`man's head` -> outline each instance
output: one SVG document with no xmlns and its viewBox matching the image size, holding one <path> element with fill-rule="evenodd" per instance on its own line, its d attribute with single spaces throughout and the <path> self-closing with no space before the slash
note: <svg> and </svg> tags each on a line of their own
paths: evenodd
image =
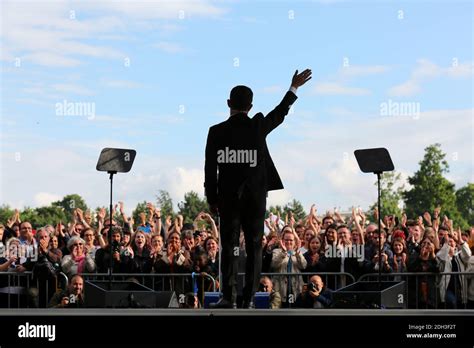
<svg viewBox="0 0 474 348">
<path fill-rule="evenodd" d="M 259 290 L 260 291 L 271 293 L 273 289 L 273 285 L 272 281 L 269 277 L 265 276 L 260 279 L 260 283 Z"/>
<path fill-rule="evenodd" d="M 236 86 L 231 90 L 230 97 L 227 102 L 230 109 L 237 111 L 247 112 L 252 108 L 253 93 L 251 89 L 246 86 L 240 85 Z"/>
<path fill-rule="evenodd" d="M 26 221 L 20 224 L 20 238 L 24 240 L 31 240 L 33 236 L 32 224 Z"/>
<path fill-rule="evenodd" d="M 294 249 L 296 244 L 295 242 L 296 238 L 295 239 L 295 234 L 291 229 L 287 229 L 283 231 L 282 237 L 283 243 L 287 251 L 290 251 Z"/>
<path fill-rule="evenodd" d="M 334 219 L 330 216 L 325 216 L 322 221 L 322 229 L 326 230 L 328 227 L 334 223 Z"/>
<path fill-rule="evenodd" d="M 36 237 L 38 242 L 41 242 L 41 240 L 45 240 L 47 245 L 48 243 L 49 245 L 50 236 L 45 228 L 41 228 L 38 232 L 37 230 Z"/>
<path fill-rule="evenodd" d="M 383 247 L 386 241 L 386 231 L 382 230 L 383 231 L 379 231 L 377 228 L 373 233 L 373 244 L 376 246 L 380 245 L 379 244 L 379 237 L 380 239 L 380 243 L 382 246 Z"/>
<path fill-rule="evenodd" d="M 300 224 L 297 224 L 295 227 L 295 231 L 298 236 L 300 239 L 304 239 L 304 235 L 305 229 L 304 225 Z"/>
<path fill-rule="evenodd" d="M 76 223 L 74 227 L 73 234 L 77 235 L 78 236 L 82 236 L 84 228 L 84 226 L 80 223 Z"/>
<path fill-rule="evenodd" d="M 449 228 L 444 225 L 443 225 L 439 227 L 438 234 L 438 238 L 440 243 L 443 243 L 443 238 L 444 238 L 448 235 L 449 231 Z"/>
<path fill-rule="evenodd" d="M 113 227 L 112 230 L 112 243 L 115 243 L 113 242 L 120 244 L 122 237 L 122 229 L 119 227 Z"/>
<path fill-rule="evenodd" d="M 407 220 L 407 227 L 409 231 L 413 237 L 413 239 L 415 242 L 419 242 L 421 239 L 421 227 L 419 226 L 417 221 L 413 220 L 409 220 L 408 222 Z"/>
<path fill-rule="evenodd" d="M 338 241 L 340 240 L 344 245 L 348 245 L 352 244 L 351 238 L 350 231 L 347 226 L 347 225 L 342 224 L 337 227 L 337 235 Z"/>
<path fill-rule="evenodd" d="M 182 243 L 184 246 L 186 250 L 190 251 L 194 249 L 195 245 L 194 234 L 193 230 L 186 230 L 181 233 L 182 237 Z"/>
<path fill-rule="evenodd" d="M 368 244 L 373 243 L 374 231 L 378 229 L 378 226 L 375 224 L 371 224 L 366 228 L 365 233 L 365 239 Z"/>
<path fill-rule="evenodd" d="M 53 226 L 50 224 L 47 225 L 43 228 L 46 230 L 49 235 L 53 235 L 55 233 L 55 229 L 54 226 Z"/>
<path fill-rule="evenodd" d="M 83 279 L 80 275 L 76 275 L 72 277 L 72 278 L 69 285 L 69 291 L 75 295 L 77 295 L 76 296 L 81 294 L 83 289 L 83 283 L 84 283 Z"/>
<path fill-rule="evenodd" d="M 320 290 L 323 289 L 324 285 L 323 281 L 321 277 L 317 275 L 315 275 L 310 278 L 310 282 L 314 284 L 316 287 L 316 288 Z"/>
</svg>

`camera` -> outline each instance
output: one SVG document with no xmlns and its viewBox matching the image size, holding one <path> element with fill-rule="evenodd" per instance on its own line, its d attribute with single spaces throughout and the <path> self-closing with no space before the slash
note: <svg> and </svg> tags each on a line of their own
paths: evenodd
<svg viewBox="0 0 474 348">
<path fill-rule="evenodd" d="M 318 286 L 312 282 L 309 282 L 307 285 L 308 291 L 318 291 L 320 290 Z"/>
<path fill-rule="evenodd" d="M 267 292 L 267 286 L 265 284 L 261 283 L 259 285 L 258 292 Z"/>
<path fill-rule="evenodd" d="M 112 244 L 112 253 L 116 253 L 116 252 L 120 253 L 120 246 L 119 242 L 115 241 L 113 241 Z"/>
</svg>

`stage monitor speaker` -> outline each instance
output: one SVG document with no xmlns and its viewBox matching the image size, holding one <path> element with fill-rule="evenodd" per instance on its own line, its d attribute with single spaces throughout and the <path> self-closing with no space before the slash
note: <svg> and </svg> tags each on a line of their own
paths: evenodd
<svg viewBox="0 0 474 348">
<path fill-rule="evenodd" d="M 177 297 L 175 292 L 173 291 L 155 291 L 156 297 L 156 308 L 179 308 L 179 305 Z"/>
<path fill-rule="evenodd" d="M 338 308 L 392 308 L 407 309 L 407 302 L 405 285 L 405 281 L 384 281 L 380 282 L 374 281 L 360 281 L 340 289 L 332 293 L 333 303 L 333 307 Z"/>
<path fill-rule="evenodd" d="M 157 292 L 141 284 L 131 281 L 115 281 L 111 282 L 111 289 L 108 281 L 86 281 L 84 287 L 84 294 L 85 306 L 89 308 L 177 308 L 179 307 L 176 295 L 173 291 Z"/>
</svg>

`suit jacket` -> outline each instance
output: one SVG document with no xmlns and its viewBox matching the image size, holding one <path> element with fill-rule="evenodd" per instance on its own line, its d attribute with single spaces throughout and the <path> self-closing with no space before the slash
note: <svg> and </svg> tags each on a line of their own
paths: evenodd
<svg viewBox="0 0 474 348">
<path fill-rule="evenodd" d="M 288 113 L 290 107 L 297 98 L 293 92 L 288 91 L 278 106 L 265 117 L 260 112 L 251 118 L 244 113 L 235 114 L 225 121 L 210 128 L 207 139 L 205 165 L 205 191 L 208 203 L 213 204 L 218 202 L 219 198 L 233 196 L 240 193 L 246 188 L 254 194 L 266 194 L 268 191 L 282 189 L 283 185 L 269 153 L 265 137 L 274 129 L 283 122 L 284 118 Z M 241 155 L 240 159 L 249 160 L 244 163 L 230 163 L 238 160 L 238 156 L 233 158 L 225 155 L 233 152 L 238 154 L 239 150 L 246 150 L 246 153 L 256 155 L 253 162 L 248 161 L 253 157 Z"/>
</svg>

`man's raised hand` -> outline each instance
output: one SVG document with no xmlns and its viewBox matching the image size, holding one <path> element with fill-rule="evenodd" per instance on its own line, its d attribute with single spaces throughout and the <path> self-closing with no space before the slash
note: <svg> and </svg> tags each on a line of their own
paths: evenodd
<svg viewBox="0 0 474 348">
<path fill-rule="evenodd" d="M 307 69 L 302 72 L 298 74 L 298 69 L 293 76 L 292 80 L 291 87 L 297 88 L 303 85 L 308 81 L 311 79 L 312 71 L 309 69 Z"/>
</svg>

